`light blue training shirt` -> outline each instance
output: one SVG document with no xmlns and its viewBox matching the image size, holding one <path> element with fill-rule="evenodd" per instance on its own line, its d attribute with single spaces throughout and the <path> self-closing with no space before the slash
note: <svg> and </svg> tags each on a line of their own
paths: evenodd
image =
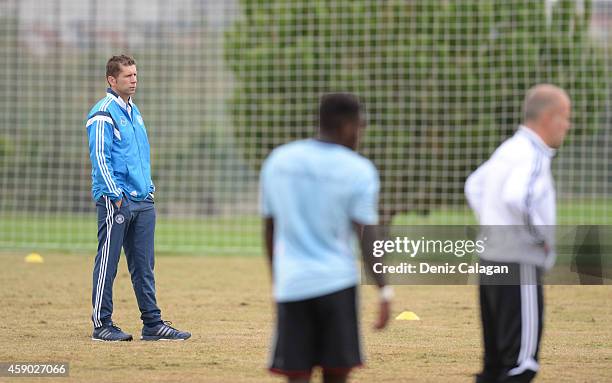
<svg viewBox="0 0 612 383">
<path fill-rule="evenodd" d="M 274 149 L 262 166 L 260 179 L 261 215 L 274 218 L 274 256 L 273 260 L 274 296 L 277 302 L 299 301 L 333 293 L 355 285 L 359 282 L 359 273 L 354 253 L 356 236 L 351 221 L 366 225 L 373 225 L 378 223 L 378 197 L 380 185 L 378 173 L 371 161 L 346 147 L 337 144 L 310 139 L 286 144 Z"/>
</svg>

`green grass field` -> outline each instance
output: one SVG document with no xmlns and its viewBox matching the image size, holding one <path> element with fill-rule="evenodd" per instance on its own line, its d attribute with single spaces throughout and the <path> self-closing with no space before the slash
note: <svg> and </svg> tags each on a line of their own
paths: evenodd
<svg viewBox="0 0 612 383">
<path fill-rule="evenodd" d="M 234 382 L 283 381 L 268 374 L 265 368 L 274 316 L 268 271 L 261 250 L 260 220 L 256 216 L 189 220 L 159 217 L 156 238 L 158 256 L 156 265 L 158 298 L 165 318 L 194 333 L 193 338 L 183 343 L 146 343 L 138 341 L 122 344 L 102 344 L 91 341 L 90 304 L 91 275 L 96 243 L 96 221 L 92 215 L 0 216 L 0 300 L 2 307 L 0 361 L 70 361 L 70 378 L 61 381 Z M 480 328 L 475 286 L 398 286 L 393 311 L 395 316 L 406 309 L 416 312 L 423 320 L 416 322 L 393 321 L 386 332 L 374 332 L 371 327 L 375 313 L 376 294 L 371 286 L 362 287 L 362 320 L 367 366 L 355 372 L 353 382 L 469 382 L 480 367 Z M 538 382 L 612 382 L 612 286 L 546 286 L 546 326 L 541 355 L 542 369 Z M 121 260 L 114 293 L 115 320 L 123 329 L 138 335 L 140 328 L 138 312 L 125 262 Z M 560 203 L 559 223 L 608 224 L 610 214 L 608 201 L 584 202 Z M 466 210 L 448 209 L 434 212 L 427 216 L 405 215 L 396 217 L 395 225 L 465 224 L 475 222 Z M 44 264 L 26 264 L 22 258 L 30 251 L 40 252 L 45 258 Z"/>
<path fill-rule="evenodd" d="M 70 362 L 70 376 L 61 382 L 279 382 L 283 380 L 269 374 L 265 369 L 274 317 L 268 272 L 263 257 L 227 256 L 159 256 L 156 264 L 158 299 L 164 318 L 193 333 L 192 339 L 181 343 L 140 342 L 109 344 L 91 341 L 90 302 L 92 256 L 44 253 L 44 264 L 26 264 L 21 253 L 0 253 L 0 300 L 2 307 L 0 361 Z M 352 382 L 469 382 L 480 366 L 480 329 L 475 286 L 397 286 L 393 315 L 405 310 L 415 311 L 422 321 L 392 321 L 386 331 L 376 332 L 371 329 L 375 314 L 376 295 L 372 286 L 363 286 L 361 308 L 366 366 L 356 371 Z M 541 353 L 542 368 L 538 382 L 603 382 L 612 380 L 612 287 L 546 286 L 546 327 Z M 114 291 L 115 321 L 125 330 L 138 336 L 140 330 L 139 315 L 125 263 L 121 260 Z M 38 381 L 20 377 L 19 382 Z"/>
<path fill-rule="evenodd" d="M 260 218 L 255 216 L 219 217 L 207 217 L 199 219 L 171 218 L 159 214 L 156 233 L 156 250 L 161 253 L 175 254 L 179 253 L 200 255 L 243 254 L 255 255 L 260 253 L 262 246 L 261 241 Z M 91 214 L 7 215 L 0 215 L 0 250 L 32 250 L 47 249 L 78 253 L 95 251 L 97 226 L 95 216 Z M 612 204 L 609 200 L 581 201 L 572 201 L 560 202 L 558 210 L 558 224 L 612 224 Z M 425 225 L 474 224 L 475 220 L 470 211 L 459 208 L 434 210 L 428 215 L 407 214 L 395 216 L 394 225 Z"/>
</svg>

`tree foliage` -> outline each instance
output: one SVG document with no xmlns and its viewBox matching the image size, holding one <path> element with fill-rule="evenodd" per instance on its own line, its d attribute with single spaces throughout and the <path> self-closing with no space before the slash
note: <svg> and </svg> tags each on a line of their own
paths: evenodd
<svg viewBox="0 0 612 383">
<path fill-rule="evenodd" d="M 242 0 L 243 16 L 232 25 L 226 36 L 225 55 L 237 82 L 231 104 L 234 131 L 246 160 L 258 166 L 272 148 L 290 140 L 312 136 L 315 130 L 318 99 L 324 92 L 347 91 L 357 93 L 366 105 L 369 126 L 361 150 L 379 166 L 382 182 L 381 208 L 386 220 L 399 211 L 426 211 L 433 205 L 463 203 L 463 183 L 467 174 L 491 152 L 520 123 L 522 98 L 526 89 L 539 82 L 552 82 L 567 89 L 574 102 L 574 122 L 580 134 L 596 129 L 598 112 L 605 97 L 604 63 L 587 35 L 590 16 L 590 1 L 579 2 L 560 0 L 547 10 L 545 1 L 514 0 L 410 1 L 399 0 L 379 1 L 344 1 Z"/>
</svg>

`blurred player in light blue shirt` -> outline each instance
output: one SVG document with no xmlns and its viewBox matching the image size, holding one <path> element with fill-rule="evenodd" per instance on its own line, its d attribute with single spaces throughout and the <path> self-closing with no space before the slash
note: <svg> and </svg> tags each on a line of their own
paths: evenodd
<svg viewBox="0 0 612 383">
<path fill-rule="evenodd" d="M 262 194 L 262 212 L 264 216 L 274 218 L 275 239 L 274 244 L 274 294 L 277 301 L 294 301 L 327 294 L 359 283 L 354 250 L 354 230 L 352 222 L 368 225 L 378 224 L 377 201 L 379 186 L 378 172 L 371 162 L 347 147 L 316 139 L 309 139 L 284 145 L 274 150 L 264 164 L 261 176 Z"/>
<path fill-rule="evenodd" d="M 348 147 L 320 139 L 308 139 L 290 143 L 279 147 L 273 151 L 264 163 L 261 174 L 261 207 L 264 217 L 274 217 L 274 257 L 273 268 L 275 297 L 278 302 L 301 300 L 326 294 L 359 284 L 359 278 L 354 251 L 354 222 L 364 225 L 374 225 L 378 223 L 377 204 L 379 189 L 379 179 L 377 170 L 371 162 Z"/>
<path fill-rule="evenodd" d="M 329 94 L 322 97 L 320 108 L 320 130 L 318 138 L 297 141 L 277 147 L 264 162 L 261 172 L 261 212 L 264 217 L 266 248 L 272 267 L 274 294 L 277 305 L 277 326 L 270 367 L 272 372 L 288 375 L 290 383 L 308 381 L 311 369 L 316 366 L 323 367 L 324 381 L 330 381 L 325 377 L 333 373 L 333 381 L 345 381 L 351 368 L 361 364 L 357 318 L 355 286 L 359 283 L 359 272 L 354 252 L 356 232 L 361 233 L 365 225 L 376 225 L 378 221 L 379 176 L 376 168 L 369 160 L 355 152 L 365 124 L 357 97 L 347 94 Z M 388 320 L 390 295 L 382 293 L 377 328 L 383 328 Z M 375 279 L 380 288 L 389 292 L 381 275 L 375 275 Z"/>
</svg>

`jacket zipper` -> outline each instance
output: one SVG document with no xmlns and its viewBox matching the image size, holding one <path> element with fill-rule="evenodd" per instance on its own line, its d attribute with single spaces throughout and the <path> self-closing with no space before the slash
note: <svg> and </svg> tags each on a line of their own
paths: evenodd
<svg viewBox="0 0 612 383">
<path fill-rule="evenodd" d="M 141 178 L 143 181 L 143 185 L 146 185 L 146 180 L 144 177 L 144 170 L 142 162 L 143 162 L 142 158 L 140 145 L 135 126 L 134 125 L 133 120 L 127 111 L 126 111 L 132 127 L 135 139 L 138 150 L 140 166 L 141 170 Z M 132 106 L 132 113 L 134 112 Z M 148 190 L 147 193 L 148 195 Z"/>
</svg>

